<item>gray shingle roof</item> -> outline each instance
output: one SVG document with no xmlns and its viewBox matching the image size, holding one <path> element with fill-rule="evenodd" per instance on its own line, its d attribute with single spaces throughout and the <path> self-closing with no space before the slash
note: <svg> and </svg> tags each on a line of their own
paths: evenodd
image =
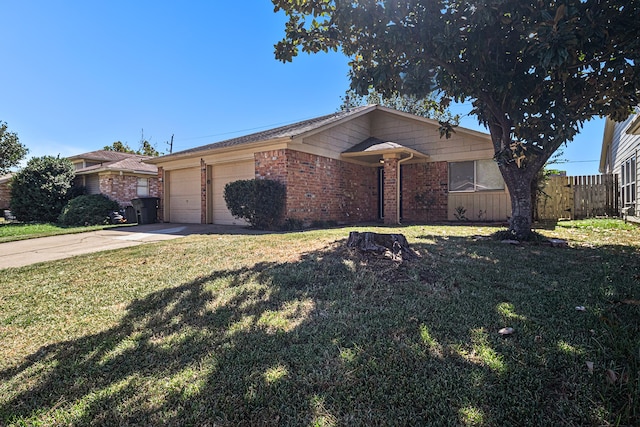
<svg viewBox="0 0 640 427">
<path fill-rule="evenodd" d="M 320 128 L 330 124 L 338 122 L 350 117 L 357 115 L 365 111 L 377 108 L 370 105 L 353 108 L 347 111 L 341 111 L 327 115 L 255 133 L 235 138 L 225 140 L 202 146 L 196 147 L 160 157 L 163 159 L 167 158 L 187 155 L 213 149 L 229 147 L 250 143 L 265 141 L 282 138 L 292 138 Z"/>
<path fill-rule="evenodd" d="M 157 173 L 157 166 L 143 162 L 153 157 L 129 153 L 125 153 L 103 150 L 99 150 L 69 157 L 68 159 L 72 161 L 83 160 L 88 160 L 94 162 L 100 162 L 100 164 L 90 166 L 76 170 L 76 174 L 82 174 L 96 172 L 102 170 L 108 170 L 134 172 L 153 174 Z"/>
<path fill-rule="evenodd" d="M 368 152 L 372 152 L 392 149 L 401 148 L 405 148 L 405 147 L 397 143 L 390 141 L 384 141 L 375 137 L 371 137 L 345 151 L 345 153 Z"/>
</svg>

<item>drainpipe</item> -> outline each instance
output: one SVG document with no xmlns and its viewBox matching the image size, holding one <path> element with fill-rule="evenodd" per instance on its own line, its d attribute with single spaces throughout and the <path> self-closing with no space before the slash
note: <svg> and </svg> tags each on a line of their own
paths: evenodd
<svg viewBox="0 0 640 427">
<path fill-rule="evenodd" d="M 397 174 L 396 187 L 397 193 L 396 197 L 397 207 L 397 221 L 400 225 L 401 197 L 400 183 L 401 177 L 401 164 L 412 159 L 415 155 L 412 153 L 410 153 L 409 157 L 402 159 L 398 160 L 397 165 Z"/>
</svg>

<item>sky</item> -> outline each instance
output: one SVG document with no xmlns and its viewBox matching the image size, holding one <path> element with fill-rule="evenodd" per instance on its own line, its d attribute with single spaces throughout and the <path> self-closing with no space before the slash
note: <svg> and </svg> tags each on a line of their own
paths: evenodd
<svg viewBox="0 0 640 427">
<path fill-rule="evenodd" d="M 100 149 L 118 140 L 138 150 L 142 138 L 150 141 L 158 151 L 168 153 L 171 136 L 175 152 L 331 113 L 338 110 L 348 86 L 348 59 L 340 53 L 301 54 L 291 63 L 283 64 L 275 59 L 273 45 L 284 37 L 284 13 L 275 14 L 270 0 L 224 1 L 113 0 L 109 1 L 49 0 L 0 0 L 2 23 L 0 27 L 0 49 L 3 64 L 0 68 L 0 118 L 30 151 L 28 157 L 48 155 L 66 157 Z M 564 150 L 565 163 L 558 166 L 570 175 L 597 174 L 605 120 L 597 119 L 586 124 L 582 132 Z M 455 106 L 453 112 L 463 115 L 461 126 L 486 132 L 469 113 L 470 103 Z"/>
</svg>

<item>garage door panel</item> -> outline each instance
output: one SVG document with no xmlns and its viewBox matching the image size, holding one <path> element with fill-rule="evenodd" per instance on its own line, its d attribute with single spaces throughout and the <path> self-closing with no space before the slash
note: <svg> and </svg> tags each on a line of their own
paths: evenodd
<svg viewBox="0 0 640 427">
<path fill-rule="evenodd" d="M 175 223 L 201 223 L 200 177 L 200 168 L 191 168 L 169 171 L 169 189 L 170 222 Z"/>
<path fill-rule="evenodd" d="M 253 179 L 255 176 L 255 165 L 254 161 L 246 161 L 231 164 L 213 165 L 213 221 L 215 224 L 234 225 L 246 225 L 247 221 L 233 217 L 227 208 L 224 198 L 224 188 L 227 183 L 239 180 Z"/>
</svg>

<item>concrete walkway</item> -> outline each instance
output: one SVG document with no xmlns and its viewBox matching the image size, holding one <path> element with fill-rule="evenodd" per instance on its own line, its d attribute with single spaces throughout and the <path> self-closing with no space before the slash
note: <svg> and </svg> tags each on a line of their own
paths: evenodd
<svg viewBox="0 0 640 427">
<path fill-rule="evenodd" d="M 83 233 L 62 235 L 32 239 L 4 243 L 0 243 L 0 269 L 25 266 L 37 263 L 67 258 L 82 254 L 122 248 L 148 243 L 178 238 L 195 234 L 255 234 L 251 229 L 233 226 L 223 226 L 204 224 L 147 224 L 141 225 L 115 228 Z"/>
</svg>

